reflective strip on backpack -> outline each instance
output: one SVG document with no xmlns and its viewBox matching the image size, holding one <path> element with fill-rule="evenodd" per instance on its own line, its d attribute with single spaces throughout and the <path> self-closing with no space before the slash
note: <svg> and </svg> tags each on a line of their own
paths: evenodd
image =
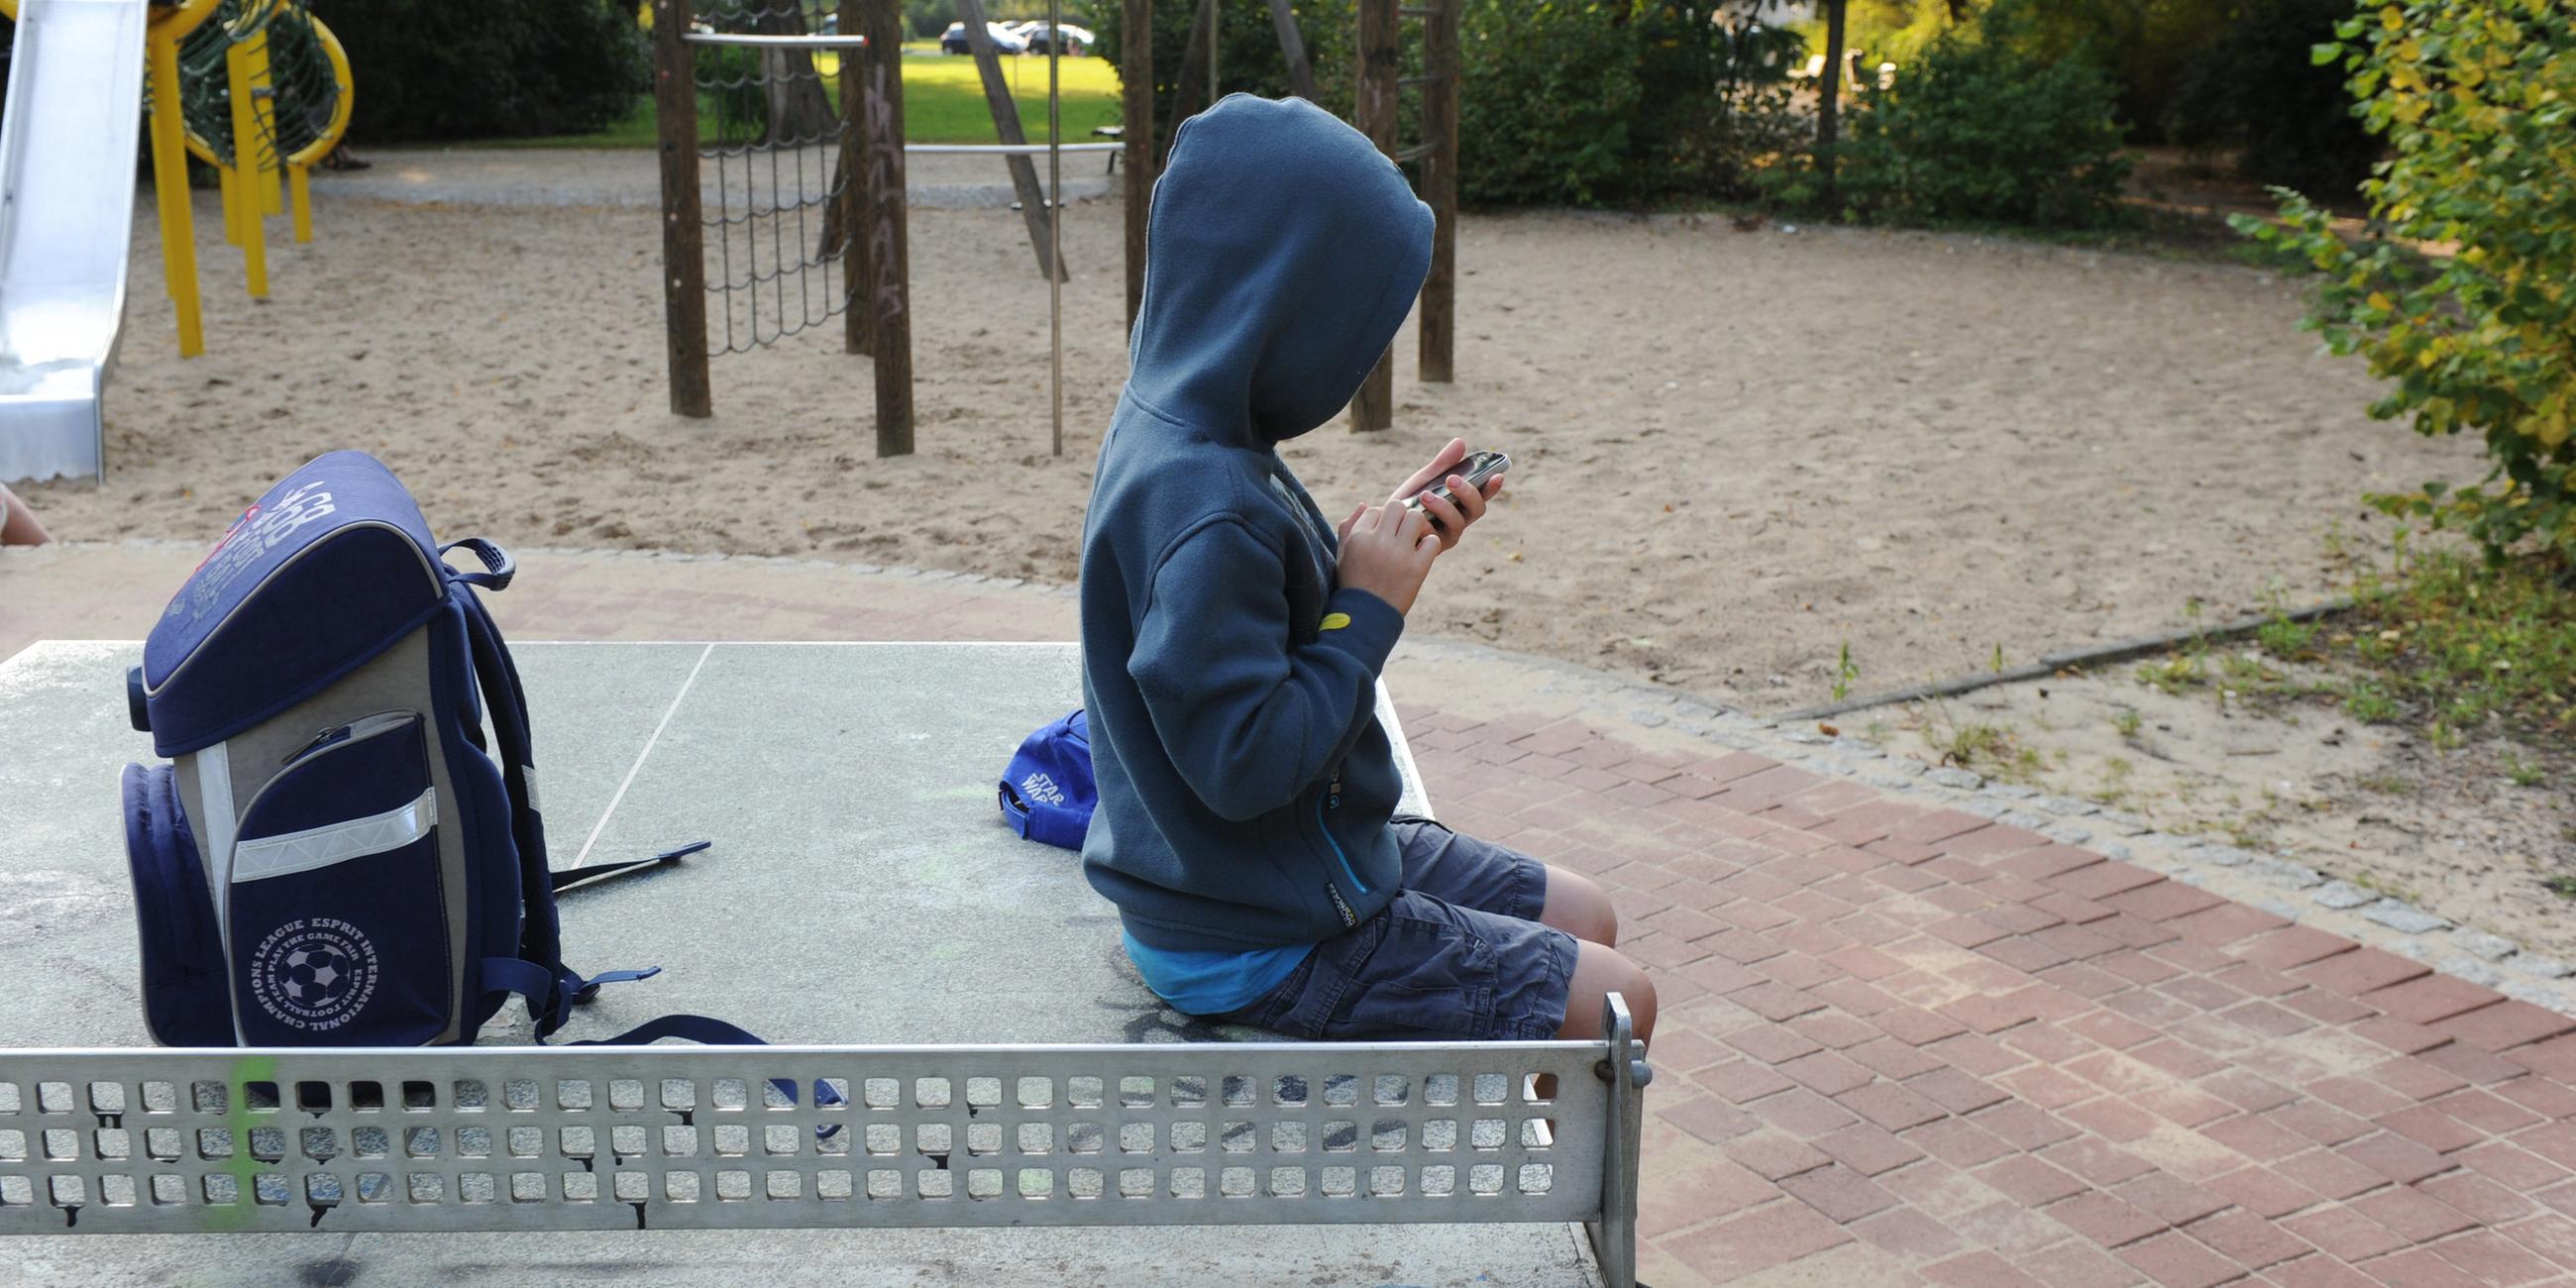
<svg viewBox="0 0 2576 1288">
<path fill-rule="evenodd" d="M 206 815 L 204 837 L 208 885 L 218 926 L 228 925 L 228 888 L 232 873 L 234 844 L 238 823 L 229 768 L 228 742 L 218 742 L 196 754 L 195 763 L 200 799 Z"/>
<path fill-rule="evenodd" d="M 238 823 L 229 766 L 229 741 L 216 743 L 197 752 L 194 761 L 201 804 L 207 816 L 204 842 L 207 883 L 227 973 L 232 959 L 229 898 Z M 247 1045 L 236 1006 L 228 1005 L 236 1044 Z M 226 990 L 229 1004 L 231 989 Z"/>
<path fill-rule="evenodd" d="M 234 881 L 245 882 L 308 871 L 409 846 L 428 836 L 436 821 L 436 798 L 434 786 L 409 803 L 380 814 L 283 835 L 242 842 L 237 847 Z"/>
</svg>

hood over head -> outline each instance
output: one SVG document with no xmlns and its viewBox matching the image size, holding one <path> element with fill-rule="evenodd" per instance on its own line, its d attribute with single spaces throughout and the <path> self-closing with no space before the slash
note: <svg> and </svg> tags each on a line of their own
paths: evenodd
<svg viewBox="0 0 2576 1288">
<path fill-rule="evenodd" d="M 1131 393 L 1149 406 L 1215 435 L 1245 434 L 1264 446 L 1305 433 L 1328 420 L 1349 402 L 1410 311 L 1429 266 L 1434 219 L 1395 164 L 1352 127 L 1302 99 L 1270 100 L 1237 94 L 1184 122 L 1153 194 L 1144 292 L 1131 342 Z"/>
</svg>

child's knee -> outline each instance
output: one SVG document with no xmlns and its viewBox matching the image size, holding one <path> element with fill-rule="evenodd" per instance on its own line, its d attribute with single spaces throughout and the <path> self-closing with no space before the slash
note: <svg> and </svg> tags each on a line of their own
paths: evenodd
<svg viewBox="0 0 2576 1288">
<path fill-rule="evenodd" d="M 1628 988 L 1622 990 L 1623 997 L 1628 1003 L 1636 1033 L 1640 1041 L 1650 1040 L 1655 1028 L 1659 1004 L 1657 990 L 1652 979 L 1643 968 L 1631 963 L 1634 973 Z"/>
<path fill-rule="evenodd" d="M 1559 1036 L 1586 1039 L 1603 1037 L 1606 996 L 1618 993 L 1627 1007 L 1634 1030 L 1641 1041 L 1651 1037 L 1659 1004 L 1654 983 L 1643 967 L 1616 950 L 1594 942 L 1579 943 L 1576 970 L 1569 984 L 1567 1013 Z"/>
<path fill-rule="evenodd" d="M 1618 931 L 1617 910 L 1607 894 L 1587 876 L 1551 865 L 1548 869 L 1548 887 L 1541 920 L 1583 941 L 1605 946 L 1615 946 Z"/>
</svg>

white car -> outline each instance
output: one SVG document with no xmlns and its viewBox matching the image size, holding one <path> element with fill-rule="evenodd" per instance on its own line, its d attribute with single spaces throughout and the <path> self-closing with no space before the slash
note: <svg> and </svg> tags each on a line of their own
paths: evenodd
<svg viewBox="0 0 2576 1288">
<path fill-rule="evenodd" d="M 1007 54 L 1017 54 L 1027 52 L 1029 43 L 999 23 L 986 22 L 986 29 L 997 52 Z M 963 22 L 952 22 L 941 36 L 940 43 L 943 52 L 953 54 L 965 54 L 973 52 Z"/>
<path fill-rule="evenodd" d="M 1049 23 L 1039 21 L 1024 24 L 1017 32 L 1026 41 L 1029 53 L 1046 54 L 1052 38 Z M 1062 27 L 1064 38 L 1064 54 L 1081 55 L 1094 43 L 1093 33 L 1088 29 L 1069 23 Z"/>
</svg>

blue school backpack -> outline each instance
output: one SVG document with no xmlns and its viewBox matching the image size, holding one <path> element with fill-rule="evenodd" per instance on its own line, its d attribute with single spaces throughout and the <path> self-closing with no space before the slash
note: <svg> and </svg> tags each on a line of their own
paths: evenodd
<svg viewBox="0 0 2576 1288">
<path fill-rule="evenodd" d="M 647 859 L 550 872 L 524 698 L 510 655 L 476 591 L 506 589 L 515 570 L 506 552 L 482 539 L 436 544 L 415 501 L 385 466 L 361 452 L 324 454 L 275 486 L 239 519 L 177 592 L 127 680 L 133 722 L 172 763 L 125 768 L 122 802 L 140 926 L 145 1014 L 154 1040 L 172 1046 L 398 1046 L 469 1042 L 511 995 L 522 997 L 542 1039 L 604 983 L 648 977 L 654 969 L 580 975 L 563 962 L 554 894 L 563 886 L 674 859 L 704 843 Z M 673 1015 L 611 1041 L 759 1041 L 721 1021 Z M 458 572 L 445 558 L 462 548 L 480 567 Z"/>
</svg>

